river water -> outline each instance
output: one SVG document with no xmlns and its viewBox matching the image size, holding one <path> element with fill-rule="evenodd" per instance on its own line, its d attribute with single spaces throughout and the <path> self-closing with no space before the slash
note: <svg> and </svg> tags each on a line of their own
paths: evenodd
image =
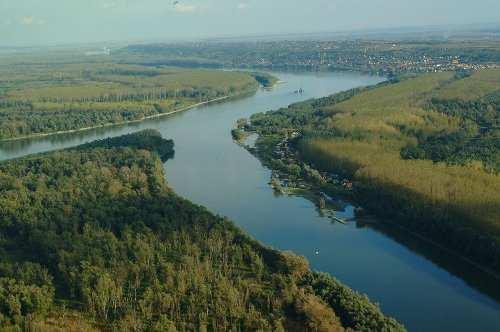
<svg viewBox="0 0 500 332">
<path fill-rule="evenodd" d="M 320 216 L 312 202 L 300 197 L 276 196 L 267 184 L 270 178 L 270 171 L 262 166 L 258 160 L 232 141 L 230 130 L 237 119 L 253 114 L 283 107 L 295 102 L 381 81 L 379 77 L 348 73 L 275 73 L 284 83 L 271 90 L 261 90 L 254 95 L 220 104 L 213 104 L 170 116 L 148 120 L 144 122 L 34 139 L 0 143 L 0 161 L 39 152 L 59 149 L 106 137 L 116 136 L 148 128 L 158 129 L 165 138 L 173 138 L 176 145 L 176 157 L 165 164 L 168 183 L 180 195 L 230 219 L 264 244 L 306 256 L 314 269 L 330 273 L 349 286 L 368 295 L 374 301 L 379 303 L 384 312 L 403 322 L 410 331 L 500 331 L 500 281 L 477 269 L 466 262 L 404 232 L 393 227 L 378 225 L 363 225 L 354 221 L 347 224 L 331 223 L 330 219 Z M 352 206 L 347 205 L 340 216 L 352 216 Z M 293 91 L 302 87 L 305 93 L 296 95 Z"/>
</svg>

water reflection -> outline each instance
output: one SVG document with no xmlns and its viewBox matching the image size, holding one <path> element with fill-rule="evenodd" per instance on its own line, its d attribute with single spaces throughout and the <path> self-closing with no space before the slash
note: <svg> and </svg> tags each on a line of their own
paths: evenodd
<svg viewBox="0 0 500 332">
<path fill-rule="evenodd" d="M 463 280 L 471 287 L 479 291 L 492 299 L 485 298 L 477 299 L 488 305 L 497 308 L 500 301 L 500 278 L 496 275 L 484 270 L 458 255 L 397 226 L 397 223 L 389 223 L 388 221 L 380 220 L 373 216 L 367 215 L 358 217 L 355 213 L 356 207 L 350 203 L 341 199 L 330 198 L 329 207 L 333 208 L 335 215 L 342 219 L 352 223 L 358 229 L 369 228 L 389 237 L 399 243 L 403 245 L 413 252 L 431 261 L 456 277 Z M 313 204 L 317 205 L 316 195 L 309 193 L 298 193 L 289 196 L 297 196 L 308 200 Z M 316 211 L 318 216 L 329 219 L 332 225 L 338 224 L 338 220 L 332 220 L 324 210 L 316 206 Z M 450 283 L 451 287 L 455 288 L 457 292 L 461 292 L 463 289 L 454 283 Z M 440 276 L 440 282 L 447 282 L 448 278 Z"/>
<path fill-rule="evenodd" d="M 291 250 L 308 258 L 313 268 L 331 273 L 349 286 L 367 294 L 375 301 L 380 303 L 384 311 L 402 321 L 412 331 L 500 331 L 499 283 L 480 271 L 449 254 L 395 228 L 373 223 L 368 218 L 342 224 L 320 216 L 315 203 L 302 197 L 276 196 L 268 184 L 271 172 L 250 154 L 232 141 L 230 130 L 238 119 L 252 114 L 282 107 L 301 100 L 320 96 L 362 85 L 377 83 L 380 78 L 354 74 L 318 73 L 298 74 L 280 73 L 281 80 L 288 82 L 271 91 L 260 91 L 254 96 L 166 117 L 148 120 L 143 122 L 35 139 L 0 143 L 0 160 L 73 146 L 97 139 L 125 134 L 148 128 L 159 130 L 165 138 L 175 139 L 176 157 L 166 163 L 167 178 L 171 186 L 178 194 L 207 207 L 213 212 L 227 216 L 261 242 L 280 249 Z M 336 207 L 341 218 L 350 218 L 353 214 L 353 206 L 345 202 Z M 302 96 L 292 93 L 300 85 L 306 90 Z"/>
<path fill-rule="evenodd" d="M 365 224 L 361 223 L 359 227 L 369 227 L 388 236 L 398 242 L 404 244 L 407 248 L 431 261 L 455 276 L 463 280 L 470 286 L 478 290 L 482 293 L 490 297 L 500 303 L 500 280 L 498 277 L 488 273 L 470 263 L 465 259 L 418 237 L 404 230 L 388 224 L 382 223 L 377 223 Z M 498 304 L 483 298 L 485 303 L 498 308 Z M 456 290 L 460 292 L 462 288 L 456 286 Z"/>
</svg>

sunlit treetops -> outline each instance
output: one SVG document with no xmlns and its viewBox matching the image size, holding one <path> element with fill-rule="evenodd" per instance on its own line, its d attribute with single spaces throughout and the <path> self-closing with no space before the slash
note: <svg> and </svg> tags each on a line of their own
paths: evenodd
<svg viewBox="0 0 500 332">
<path fill-rule="evenodd" d="M 297 131 L 302 134 L 297 146 L 301 157 L 321 169 L 341 174 L 354 180 L 356 197 L 374 211 L 394 219 L 412 229 L 457 250 L 490 268 L 500 270 L 500 70 L 492 69 L 478 72 L 460 73 L 438 73 L 405 78 L 373 87 L 352 90 L 326 98 L 300 103 L 289 108 L 252 117 L 252 127 L 266 137 Z"/>
</svg>

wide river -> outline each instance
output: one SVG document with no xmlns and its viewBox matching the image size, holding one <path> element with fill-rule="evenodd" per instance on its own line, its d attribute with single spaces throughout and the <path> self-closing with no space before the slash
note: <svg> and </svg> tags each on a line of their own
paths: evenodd
<svg viewBox="0 0 500 332">
<path fill-rule="evenodd" d="M 364 226 L 356 222 L 332 224 L 329 219 L 319 215 L 313 203 L 301 197 L 276 196 L 267 184 L 270 178 L 270 171 L 262 166 L 258 160 L 231 140 L 230 130 L 237 119 L 256 113 L 284 107 L 294 102 L 315 97 L 319 97 L 350 88 L 380 82 L 381 78 L 359 74 L 275 73 L 284 83 L 270 91 L 262 90 L 252 96 L 224 103 L 201 107 L 182 113 L 137 123 L 49 137 L 0 143 L 0 161 L 39 152 L 63 148 L 102 138 L 120 135 L 148 128 L 156 128 L 166 137 L 174 139 L 176 146 L 175 158 L 167 162 L 165 168 L 169 184 L 180 195 L 217 213 L 228 217 L 264 244 L 306 256 L 309 260 L 313 269 L 328 272 L 349 286 L 368 295 L 372 300 L 379 303 L 384 312 L 397 318 L 411 331 L 500 331 L 500 281 L 479 270 L 462 260 L 392 227 L 384 226 Z M 344 216 L 352 215 L 352 206 L 346 205 Z M 292 93 L 301 86 L 305 92 L 301 95 Z"/>
</svg>

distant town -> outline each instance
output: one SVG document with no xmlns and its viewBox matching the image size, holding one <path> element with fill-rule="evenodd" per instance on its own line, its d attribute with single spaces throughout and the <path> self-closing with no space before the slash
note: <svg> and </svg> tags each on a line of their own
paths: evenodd
<svg viewBox="0 0 500 332">
<path fill-rule="evenodd" d="M 160 64 L 191 65 L 197 63 L 203 66 L 217 67 L 281 69 L 322 70 L 353 70 L 388 75 L 410 72 L 416 73 L 461 70 L 477 70 L 497 67 L 500 62 L 500 49 L 498 42 L 488 41 L 409 42 L 353 40 L 355 41 L 284 41 L 217 43 L 152 44 L 146 45 L 131 45 L 125 50 L 128 54 L 149 55 L 147 62 L 156 61 Z"/>
</svg>

